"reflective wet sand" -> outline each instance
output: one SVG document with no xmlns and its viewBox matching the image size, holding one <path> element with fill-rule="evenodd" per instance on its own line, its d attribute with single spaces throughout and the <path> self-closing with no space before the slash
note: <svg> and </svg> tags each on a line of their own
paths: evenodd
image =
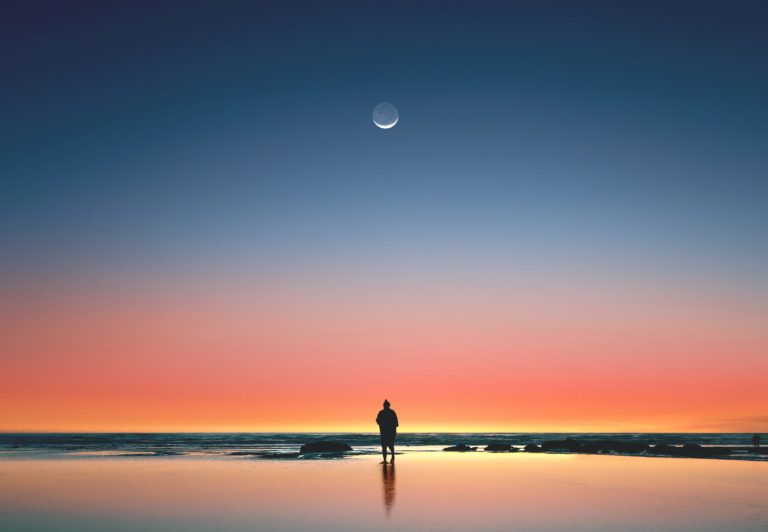
<svg viewBox="0 0 768 532">
<path fill-rule="evenodd" d="M 299 530 L 693 530 L 765 530 L 768 526 L 768 463 L 712 460 L 581 455 L 554 455 L 422 452 L 401 454 L 395 467 L 379 465 L 380 457 L 363 456 L 338 460 L 297 461 L 177 457 L 157 458 L 102 458 L 0 459 L 0 528 L 4 530 Z"/>
</svg>

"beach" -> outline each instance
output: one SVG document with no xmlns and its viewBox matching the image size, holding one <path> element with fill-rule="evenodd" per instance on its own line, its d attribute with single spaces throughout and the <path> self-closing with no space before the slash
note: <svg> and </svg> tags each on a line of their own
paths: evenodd
<svg viewBox="0 0 768 532">
<path fill-rule="evenodd" d="M 762 461 L 550 453 L 443 452 L 435 447 L 404 447 L 394 465 L 380 465 L 381 457 L 370 450 L 334 458 L 268 459 L 256 456 L 194 452 L 150 456 L 122 451 L 6 451 L 0 454 L 0 530 L 61 530 L 499 530 L 765 530 L 768 525 L 768 462 Z"/>
</svg>

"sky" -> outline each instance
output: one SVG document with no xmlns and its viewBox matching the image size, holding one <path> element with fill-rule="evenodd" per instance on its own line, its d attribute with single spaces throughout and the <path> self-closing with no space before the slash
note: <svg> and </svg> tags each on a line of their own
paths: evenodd
<svg viewBox="0 0 768 532">
<path fill-rule="evenodd" d="M 9 2 L 0 8 L 0 431 L 375 431 L 374 416 L 386 397 L 399 414 L 402 431 L 766 431 L 768 426 L 768 68 L 768 8 L 761 2 L 436 2 Z M 401 120 L 389 131 L 374 127 L 370 112 L 382 101 L 396 105 Z"/>
</svg>

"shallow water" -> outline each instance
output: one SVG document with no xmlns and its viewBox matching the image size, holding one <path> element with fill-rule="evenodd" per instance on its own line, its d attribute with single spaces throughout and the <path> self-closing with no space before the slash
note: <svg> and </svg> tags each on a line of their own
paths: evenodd
<svg viewBox="0 0 768 532">
<path fill-rule="evenodd" d="M 0 529 L 6 531 L 25 530 L 354 530 L 720 530 L 766 530 L 768 526 L 768 462 L 757 462 L 614 456 L 418 452 L 400 454 L 396 467 L 379 465 L 380 456 L 360 455 L 332 461 L 283 461 L 209 456 L 125 457 L 103 456 L 97 458 L 77 456 L 39 458 L 7 457 L 0 459 Z"/>
</svg>

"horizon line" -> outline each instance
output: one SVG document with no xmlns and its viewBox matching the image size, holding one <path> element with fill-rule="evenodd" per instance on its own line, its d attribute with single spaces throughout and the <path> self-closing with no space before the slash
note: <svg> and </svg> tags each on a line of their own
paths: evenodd
<svg viewBox="0 0 768 532">
<path fill-rule="evenodd" d="M 310 430 L 298 431 L 202 431 L 197 430 L 187 431 L 95 431 L 72 430 L 64 431 L 35 430 L 29 431 L 5 430 L 0 429 L 0 435 L 5 434 L 330 434 L 349 434 L 378 435 L 378 432 L 368 431 L 314 431 Z M 561 430 L 547 431 L 497 431 L 493 430 L 481 431 L 476 430 L 466 431 L 459 430 L 451 431 L 438 430 L 440 431 L 404 431 L 398 432 L 399 435 L 414 434 L 546 434 L 752 434 L 756 431 L 716 431 L 712 430 L 694 431 L 690 430 L 680 431 L 568 431 Z"/>
</svg>

